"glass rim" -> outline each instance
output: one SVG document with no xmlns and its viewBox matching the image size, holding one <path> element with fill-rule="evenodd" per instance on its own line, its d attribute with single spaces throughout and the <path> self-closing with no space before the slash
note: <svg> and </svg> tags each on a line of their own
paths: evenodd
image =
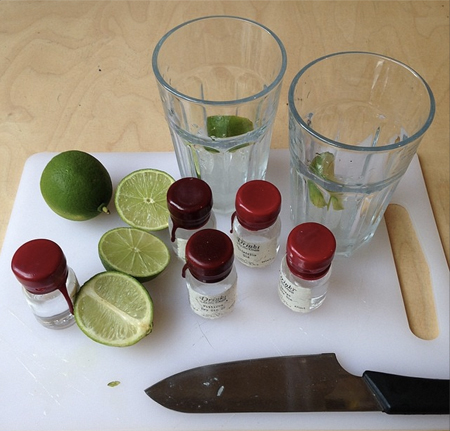
<svg viewBox="0 0 450 431">
<path fill-rule="evenodd" d="M 301 127 L 309 133 L 321 141 L 332 146 L 342 149 L 350 150 L 358 152 L 380 152 L 389 151 L 394 149 L 403 147 L 420 138 L 429 128 L 433 120 L 435 113 L 435 99 L 430 87 L 420 74 L 409 66 L 396 59 L 378 53 L 363 51 L 344 51 L 337 52 L 323 56 L 312 61 L 302 68 L 294 77 L 289 87 L 288 94 L 288 100 L 289 110 Z M 294 100 L 294 92 L 298 82 L 305 72 L 318 63 L 333 57 L 345 55 L 356 55 L 360 55 L 373 56 L 396 64 L 404 68 L 418 79 L 423 85 L 427 91 L 429 97 L 430 109 L 427 119 L 419 130 L 412 135 L 397 143 L 381 146 L 363 146 L 346 144 L 342 142 L 331 139 L 319 133 L 309 126 L 305 120 L 301 117 L 296 108 Z"/>
<path fill-rule="evenodd" d="M 227 15 L 212 15 L 197 18 L 187 21 L 171 29 L 159 40 L 154 49 L 152 56 L 152 68 L 158 83 L 171 93 L 184 100 L 195 103 L 211 105 L 229 105 L 240 104 L 259 99 L 269 93 L 280 84 L 285 74 L 287 66 L 287 55 L 284 45 L 281 40 L 274 32 L 264 25 L 250 19 L 237 16 Z M 228 100 L 220 101 L 196 98 L 183 93 L 177 90 L 164 79 L 159 71 L 157 62 L 159 53 L 165 41 L 174 33 L 181 28 L 199 21 L 217 18 L 243 21 L 258 27 L 270 34 L 277 43 L 281 53 L 281 64 L 280 71 L 272 82 L 261 91 L 250 96 L 243 98 L 232 100 Z"/>
</svg>

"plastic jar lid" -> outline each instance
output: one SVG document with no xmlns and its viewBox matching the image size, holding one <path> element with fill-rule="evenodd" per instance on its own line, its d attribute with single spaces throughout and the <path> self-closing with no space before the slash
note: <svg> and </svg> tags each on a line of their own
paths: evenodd
<svg viewBox="0 0 450 431">
<path fill-rule="evenodd" d="M 203 226 L 209 219 L 213 203 L 212 192 L 208 184 L 204 181 L 198 178 L 188 177 L 175 181 L 169 188 L 167 194 L 167 202 L 170 215 L 174 223 L 179 227 L 189 229 L 194 229 Z"/>
<path fill-rule="evenodd" d="M 336 244 L 335 237 L 329 229 L 319 223 L 310 222 L 297 225 L 290 233 L 287 240 L 286 255 L 287 264 L 292 273 L 300 278 L 312 280 L 320 278 L 326 274 L 330 267 L 335 254 Z"/>
<path fill-rule="evenodd" d="M 243 184 L 239 189 L 236 195 L 235 203 L 236 215 L 240 224 L 246 229 L 254 231 L 264 229 L 269 227 L 276 221 L 281 209 L 281 195 L 277 187 L 268 181 L 260 180 L 253 180 Z"/>
<path fill-rule="evenodd" d="M 12 259 L 11 266 L 13 273 L 26 290 L 34 294 L 45 294 L 64 287 L 68 276 L 68 269 L 66 259 L 63 252 L 59 246 L 51 240 L 43 239 L 35 239 L 24 244 L 16 251 Z"/>
<path fill-rule="evenodd" d="M 220 281 L 226 278 L 232 270 L 234 258 L 233 248 L 233 244 L 230 238 L 224 233 L 215 229 L 203 229 L 191 236 L 186 245 L 186 250 L 185 254 L 186 260 L 182 275 L 185 276 L 185 272 L 188 268 L 193 277 L 202 282 L 207 283 L 212 283 Z"/>
</svg>

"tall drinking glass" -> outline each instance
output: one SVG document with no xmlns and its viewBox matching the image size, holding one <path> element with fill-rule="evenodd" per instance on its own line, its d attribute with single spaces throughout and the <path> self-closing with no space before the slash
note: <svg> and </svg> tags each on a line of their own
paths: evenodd
<svg viewBox="0 0 450 431">
<path fill-rule="evenodd" d="M 239 187 L 248 180 L 263 179 L 266 172 L 273 125 L 277 109 L 282 81 L 286 68 L 286 53 L 282 42 L 272 31 L 258 23 L 243 18 L 227 16 L 211 16 L 193 20 L 180 25 L 165 34 L 155 47 L 152 62 L 175 151 L 180 172 L 183 177 L 197 177 L 206 181 L 212 189 L 214 210 L 220 212 L 230 212 L 234 210 L 235 195 Z"/>
<path fill-rule="evenodd" d="M 342 52 L 320 58 L 307 65 L 295 76 L 289 90 L 289 111 L 291 186 L 291 216 L 295 224 L 311 221 L 316 221 L 328 227 L 335 235 L 337 242 L 337 253 L 349 256 L 358 248 L 372 238 L 396 187 L 409 165 L 424 134 L 432 123 L 435 110 L 434 97 L 427 83 L 412 69 L 396 60 L 372 53 L 356 52 Z"/>
</svg>

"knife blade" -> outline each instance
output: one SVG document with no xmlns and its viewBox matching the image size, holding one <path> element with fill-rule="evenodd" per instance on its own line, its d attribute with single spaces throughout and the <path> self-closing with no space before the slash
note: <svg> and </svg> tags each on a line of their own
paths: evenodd
<svg viewBox="0 0 450 431">
<path fill-rule="evenodd" d="M 203 366 L 184 371 L 162 380 L 146 389 L 146 394 L 156 402 L 167 408 L 184 413 L 232 413 L 255 412 L 337 412 L 360 411 L 379 411 L 391 414 L 449 414 L 449 380 L 432 379 L 402 376 L 366 370 L 361 378 L 351 374 L 341 367 L 334 353 L 327 353 L 318 355 L 285 356 L 243 360 Z"/>
</svg>

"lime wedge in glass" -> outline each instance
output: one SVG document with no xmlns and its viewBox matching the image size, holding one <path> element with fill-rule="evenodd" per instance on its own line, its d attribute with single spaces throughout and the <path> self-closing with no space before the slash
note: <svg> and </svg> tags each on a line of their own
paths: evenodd
<svg viewBox="0 0 450 431">
<path fill-rule="evenodd" d="M 166 199 L 167 191 L 170 186 L 175 180 L 166 172 L 154 169 L 143 169 L 132 172 L 121 180 L 118 185 L 115 194 L 115 204 L 118 214 L 124 222 L 133 227 L 149 231 L 161 230 L 167 228 L 169 215 Z"/>
<path fill-rule="evenodd" d="M 79 328 L 90 338 L 99 343 L 111 346 L 122 347 L 133 345 L 151 332 L 153 323 L 153 303 L 149 294 L 143 285 L 131 276 L 118 272 L 108 271 L 97 274 L 84 284 L 77 295 L 74 306 L 74 315 Z"/>
<path fill-rule="evenodd" d="M 170 260 L 170 254 L 168 249 L 164 242 L 152 234 L 139 229 L 128 227 L 119 227 L 106 232 L 101 238 L 98 245 L 98 252 L 101 261 L 106 270 L 123 272 L 134 277 L 141 282 L 145 282 L 154 278 L 162 272 L 167 266 Z"/>
<path fill-rule="evenodd" d="M 227 138 L 236 136 L 241 135 L 253 130 L 253 125 L 252 121 L 244 117 L 229 115 L 224 116 L 218 115 L 216 116 L 211 116 L 207 117 L 207 133 L 209 137 L 222 138 Z"/>
</svg>

